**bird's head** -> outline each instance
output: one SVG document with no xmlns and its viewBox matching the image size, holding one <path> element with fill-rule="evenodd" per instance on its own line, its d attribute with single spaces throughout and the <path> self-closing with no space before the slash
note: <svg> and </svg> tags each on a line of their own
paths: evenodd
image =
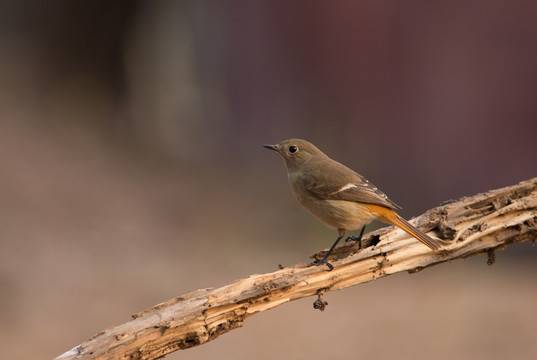
<svg viewBox="0 0 537 360">
<path fill-rule="evenodd" d="M 314 157 L 325 156 L 321 151 L 308 141 L 300 139 L 286 139 L 275 145 L 262 145 L 266 148 L 276 151 L 282 158 L 289 173 L 290 172 L 295 171 Z"/>
</svg>

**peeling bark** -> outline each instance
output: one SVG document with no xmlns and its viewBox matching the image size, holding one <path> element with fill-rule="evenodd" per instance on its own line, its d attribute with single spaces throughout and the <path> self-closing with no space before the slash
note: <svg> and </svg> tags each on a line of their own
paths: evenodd
<svg viewBox="0 0 537 360">
<path fill-rule="evenodd" d="M 385 228 L 366 235 L 363 239 L 363 249 L 358 250 L 358 244 L 350 243 L 337 247 L 329 261 L 335 266 L 332 272 L 324 266 L 312 267 L 302 264 L 283 268 L 273 273 L 252 275 L 216 289 L 203 289 L 178 297 L 134 315 L 131 321 L 105 330 L 55 359 L 155 359 L 180 349 L 185 349 L 208 342 L 222 334 L 241 326 L 248 317 L 290 301 L 313 295 L 319 296 L 313 305 L 322 311 L 327 304 L 323 299 L 324 292 L 341 289 L 404 271 L 411 273 L 419 271 L 429 266 L 486 252 L 488 265 L 494 264 L 496 251 L 501 250 L 510 244 L 530 240 L 534 241 L 537 237 L 537 177 L 516 185 L 444 203 L 410 222 L 440 240 L 444 247 L 439 251 L 433 252 L 401 230 L 393 227 Z M 323 256 L 322 252 L 311 257 L 319 258 Z"/>
</svg>

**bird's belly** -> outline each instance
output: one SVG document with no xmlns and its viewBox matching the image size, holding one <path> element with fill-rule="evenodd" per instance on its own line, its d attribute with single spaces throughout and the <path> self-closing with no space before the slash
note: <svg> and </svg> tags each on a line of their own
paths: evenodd
<svg viewBox="0 0 537 360">
<path fill-rule="evenodd" d="M 305 202 L 298 199 L 305 208 L 313 215 L 329 227 L 340 229 L 352 230 L 360 228 L 368 224 L 377 218 L 377 214 L 373 213 L 366 204 L 341 200 L 310 200 Z"/>
</svg>

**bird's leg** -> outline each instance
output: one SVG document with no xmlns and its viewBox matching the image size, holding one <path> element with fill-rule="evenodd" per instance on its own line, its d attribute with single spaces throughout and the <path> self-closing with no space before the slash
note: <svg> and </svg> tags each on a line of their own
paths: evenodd
<svg viewBox="0 0 537 360">
<path fill-rule="evenodd" d="M 336 246 L 343 237 L 345 233 L 345 229 L 338 229 L 339 233 L 339 235 L 335 242 L 333 244 L 329 249 L 325 255 L 321 260 L 316 260 L 309 264 L 311 266 L 315 265 L 317 266 L 326 263 L 330 271 L 333 269 L 333 265 L 328 262 L 327 261 L 328 256 L 330 255 Z"/>
<path fill-rule="evenodd" d="M 359 236 L 350 236 L 345 239 L 345 243 L 346 242 L 353 240 L 351 241 L 357 241 L 359 245 L 359 249 L 363 248 L 362 247 L 362 245 L 361 240 L 364 233 L 365 227 L 366 227 L 365 224 L 362 228 Z"/>
</svg>

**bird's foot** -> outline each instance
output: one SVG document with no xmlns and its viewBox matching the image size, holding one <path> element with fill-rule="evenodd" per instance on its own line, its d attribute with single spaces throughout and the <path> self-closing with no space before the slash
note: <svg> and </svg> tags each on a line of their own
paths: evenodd
<svg viewBox="0 0 537 360">
<path fill-rule="evenodd" d="M 324 259 L 318 260 L 320 259 L 317 259 L 307 265 L 310 266 L 319 266 L 324 264 L 328 267 L 329 271 L 332 271 L 334 267 L 333 265 Z"/>
<path fill-rule="evenodd" d="M 356 241 L 358 244 L 358 248 L 361 249 L 362 249 L 362 244 L 361 239 L 362 241 L 362 236 L 350 236 L 345 239 L 345 241 L 346 243 L 350 241 Z"/>
<path fill-rule="evenodd" d="M 364 233 L 365 227 L 366 226 L 363 226 L 360 232 L 359 236 L 356 236 L 352 235 L 346 238 L 345 240 L 346 244 L 347 242 L 352 240 L 353 241 L 357 241 L 359 245 L 359 249 L 362 249 L 362 244 L 361 240 Z"/>
</svg>

